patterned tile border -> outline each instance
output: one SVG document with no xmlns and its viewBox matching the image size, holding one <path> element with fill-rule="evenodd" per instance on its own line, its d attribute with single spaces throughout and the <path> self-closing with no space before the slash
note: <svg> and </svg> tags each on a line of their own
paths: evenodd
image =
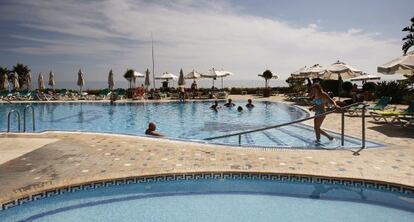
<svg viewBox="0 0 414 222">
<path fill-rule="evenodd" d="M 106 180 L 87 182 L 88 183 L 77 184 L 45 190 L 7 201 L 0 204 L 0 212 L 26 203 L 53 196 L 85 190 L 95 189 L 105 187 L 116 186 L 128 184 L 134 184 L 154 182 L 165 181 L 195 180 L 216 179 L 233 179 L 256 180 L 266 180 L 304 183 L 308 183 L 332 185 L 342 185 L 352 187 L 372 189 L 408 195 L 414 195 L 414 187 L 377 181 L 359 179 L 345 178 L 337 178 L 307 175 L 286 174 L 274 173 L 225 172 L 196 172 L 192 173 L 184 173 L 162 174 L 143 176 L 110 179 Z"/>
</svg>

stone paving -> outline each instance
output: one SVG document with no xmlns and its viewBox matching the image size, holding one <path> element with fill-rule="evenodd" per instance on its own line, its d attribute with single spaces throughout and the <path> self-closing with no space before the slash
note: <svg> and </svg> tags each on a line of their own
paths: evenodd
<svg viewBox="0 0 414 222">
<path fill-rule="evenodd" d="M 39 190 L 83 182 L 113 178 L 169 173 L 197 172 L 210 171 L 266 172 L 300 174 L 349 178 L 357 178 L 403 184 L 414 187 L 414 127 L 401 127 L 374 123 L 367 119 L 367 138 L 386 144 L 386 147 L 363 150 L 359 156 L 354 156 L 350 150 L 321 150 L 323 151 L 246 148 L 212 145 L 133 136 L 113 135 L 86 133 L 75 133 L 51 132 L 35 134 L 0 134 L 0 152 L 6 146 L 11 148 L 5 141 L 13 140 L 16 145 L 26 144 L 31 141 L 40 141 L 44 140 L 40 147 L 0 165 L 0 202 Z M 359 136 L 361 130 L 359 117 L 346 117 L 347 134 Z M 324 124 L 326 128 L 339 131 L 340 115 L 334 114 L 328 116 Z"/>
</svg>

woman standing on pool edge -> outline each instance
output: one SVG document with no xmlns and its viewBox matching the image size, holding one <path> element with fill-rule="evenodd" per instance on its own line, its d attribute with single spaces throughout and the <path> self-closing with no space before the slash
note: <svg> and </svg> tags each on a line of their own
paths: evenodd
<svg viewBox="0 0 414 222">
<path fill-rule="evenodd" d="M 335 107 L 336 108 L 338 108 L 338 106 L 334 100 L 325 92 L 324 92 L 319 84 L 320 83 L 315 83 L 312 87 L 313 100 L 312 102 L 313 106 L 309 109 L 315 111 L 315 115 L 318 116 L 314 118 L 314 128 L 316 136 L 316 143 L 320 143 L 320 138 L 321 134 L 325 136 L 326 136 L 331 142 L 334 138 L 320 128 L 325 118 L 326 106 L 328 103 L 332 103 Z"/>
</svg>

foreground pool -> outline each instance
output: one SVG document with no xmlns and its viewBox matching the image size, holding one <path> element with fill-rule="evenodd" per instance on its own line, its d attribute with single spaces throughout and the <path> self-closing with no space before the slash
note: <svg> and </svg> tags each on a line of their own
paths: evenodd
<svg viewBox="0 0 414 222">
<path fill-rule="evenodd" d="M 100 182 L 51 191 L 33 196 L 28 199 L 39 199 L 0 212 L 0 221 L 118 221 L 250 221 L 400 221 L 414 221 L 414 195 L 412 190 L 405 190 L 395 186 L 358 181 L 307 177 L 268 175 L 243 175 L 237 174 L 216 174 L 177 176 L 165 176 Z"/>
<path fill-rule="evenodd" d="M 113 105 L 106 103 L 32 103 L 35 110 L 36 131 L 53 130 L 83 131 L 117 133 L 122 134 L 143 135 L 149 122 L 155 122 L 160 132 L 170 138 L 201 141 L 205 138 L 254 129 L 288 122 L 307 117 L 307 113 L 300 108 L 282 103 L 268 102 L 255 102 L 256 107 L 250 110 L 245 108 L 244 112 L 237 112 L 236 108 L 223 108 L 216 112 L 210 109 L 211 102 L 189 102 L 183 103 L 170 102 L 166 103 L 120 103 Z M 296 124 L 281 128 L 243 135 L 241 143 L 247 146 L 315 148 L 313 128 L 302 124 Z M 0 111 L 0 131 L 7 131 L 7 113 L 13 109 L 18 110 L 23 116 L 23 109 L 28 104 L 2 104 Z M 238 144 L 238 137 L 231 137 L 210 141 L 215 143 L 228 144 Z M 347 147 L 357 147 L 361 144 L 358 139 L 347 137 L 345 143 Z M 339 147 L 339 135 L 336 134 L 338 141 L 330 143 L 323 137 L 323 143 L 325 147 Z M 17 125 L 14 115 L 12 129 L 16 131 Z M 244 107 L 246 101 L 236 101 L 236 104 Z M 30 130 L 31 117 L 28 117 L 28 125 Z M 377 146 L 373 143 L 367 143 L 368 147 Z"/>
</svg>

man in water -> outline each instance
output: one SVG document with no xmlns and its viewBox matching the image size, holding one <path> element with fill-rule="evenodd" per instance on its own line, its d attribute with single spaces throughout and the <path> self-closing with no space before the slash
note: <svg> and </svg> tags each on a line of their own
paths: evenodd
<svg viewBox="0 0 414 222">
<path fill-rule="evenodd" d="M 145 132 L 146 135 L 148 135 L 162 137 L 163 135 L 156 131 L 156 127 L 155 123 L 151 122 L 150 122 L 148 126 L 148 128 Z"/>
<path fill-rule="evenodd" d="M 238 112 L 242 112 L 243 110 L 242 106 L 238 106 L 237 110 Z"/>
<path fill-rule="evenodd" d="M 232 99 L 228 99 L 228 102 L 223 105 L 229 108 L 236 106 L 235 105 L 232 101 Z"/>
<path fill-rule="evenodd" d="M 217 99 L 214 104 L 209 108 L 212 109 L 217 112 L 219 111 L 217 110 L 221 108 L 221 107 L 218 103 Z"/>
<path fill-rule="evenodd" d="M 247 108 L 250 109 L 255 107 L 253 103 L 252 105 L 252 100 L 250 99 L 248 99 L 248 103 L 246 105 Z"/>
</svg>

